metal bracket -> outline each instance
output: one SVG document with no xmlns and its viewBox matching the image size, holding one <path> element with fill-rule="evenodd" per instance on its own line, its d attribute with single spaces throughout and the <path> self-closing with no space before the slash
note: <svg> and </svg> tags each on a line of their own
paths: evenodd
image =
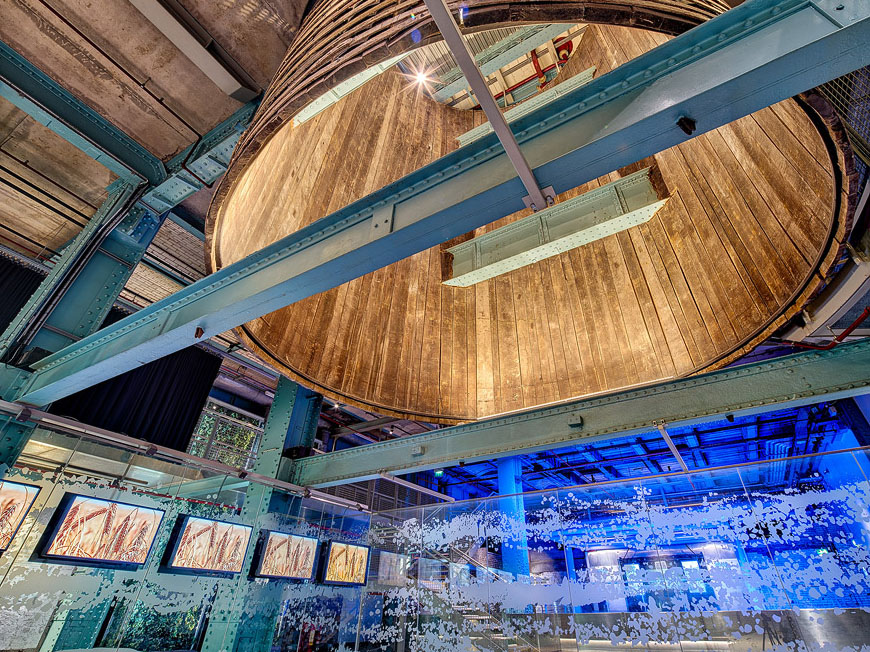
<svg viewBox="0 0 870 652">
<path fill-rule="evenodd" d="M 548 186 L 542 189 L 541 191 L 547 202 L 547 206 L 551 206 L 555 204 L 556 193 L 553 186 Z M 535 206 L 531 196 L 527 195 L 522 199 L 527 209 L 537 211 L 547 207 L 541 207 Z"/>
<path fill-rule="evenodd" d="M 666 428 L 666 423 L 663 421 L 653 421 L 653 423 L 664 439 L 668 447 L 676 459 L 683 471 L 688 471 L 689 469 L 677 448 Z"/>
<path fill-rule="evenodd" d="M 392 232 L 395 208 L 395 204 L 390 203 L 381 207 L 374 209 L 371 221 L 370 232 L 370 241 L 378 239 Z"/>
</svg>

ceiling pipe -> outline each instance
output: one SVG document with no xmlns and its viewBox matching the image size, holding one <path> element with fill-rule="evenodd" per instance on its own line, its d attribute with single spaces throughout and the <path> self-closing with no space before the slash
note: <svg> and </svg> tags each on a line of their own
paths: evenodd
<svg viewBox="0 0 870 652">
<path fill-rule="evenodd" d="M 845 329 L 832 340 L 825 344 L 814 344 L 797 341 L 783 340 L 783 344 L 788 344 L 795 347 L 814 350 L 829 350 L 841 343 L 860 325 L 870 316 L 870 305 L 867 305 L 860 315 Z"/>
<path fill-rule="evenodd" d="M 689 469 L 667 430 L 664 422 L 654 422 L 656 427 L 662 436 L 671 452 L 684 472 L 688 472 Z"/>
<path fill-rule="evenodd" d="M 460 68 L 506 153 L 528 194 L 527 206 L 534 211 L 542 210 L 554 202 L 555 197 L 550 194 L 545 195 L 514 136 L 477 64 L 452 15 L 444 0 L 423 0 L 450 51 Z"/>
</svg>

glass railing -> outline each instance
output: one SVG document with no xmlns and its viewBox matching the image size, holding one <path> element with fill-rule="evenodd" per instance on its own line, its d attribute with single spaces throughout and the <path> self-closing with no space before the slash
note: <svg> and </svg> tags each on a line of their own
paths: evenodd
<svg viewBox="0 0 870 652">
<path fill-rule="evenodd" d="M 323 586 L 316 583 L 255 578 L 259 539 L 269 530 L 312 537 L 324 541 L 364 542 L 369 526 L 369 514 L 307 498 L 243 479 L 236 473 L 218 473 L 196 465 L 194 459 L 176 463 L 41 427 L 35 430 L 14 468 L 5 473 L 0 488 L 0 545 L 9 528 L 8 547 L 0 553 L 0 651 L 45 652 L 99 648 L 144 651 L 238 649 L 239 641 L 249 641 L 244 650 L 295 649 L 312 632 L 335 647 L 355 645 L 360 587 Z M 249 542 L 234 554 L 242 554 L 240 573 L 209 573 L 200 567 L 192 573 L 171 566 L 184 516 L 215 520 L 225 524 L 251 526 Z M 134 517 L 159 510 L 163 515 L 144 563 L 124 566 L 99 561 L 108 556 L 127 561 L 135 559 L 138 546 L 153 533 L 147 531 L 139 542 Z M 193 557 L 221 556 L 223 524 L 214 537 L 200 536 Z M 33 501 L 22 520 L 14 509 L 11 482 L 27 488 L 21 493 Z M 73 496 L 86 496 L 96 508 L 72 514 L 68 504 Z M 53 539 L 62 540 L 64 558 L 45 555 Z M 228 552 L 223 558 L 223 569 L 234 560 Z M 135 510 L 132 527 L 125 515 Z"/>
<path fill-rule="evenodd" d="M 370 514 L 313 500 L 239 477 L 151 456 L 39 427 L 5 481 L 40 489 L 0 559 L 0 650 L 57 651 L 99 648 L 150 651 L 181 650 L 307 651 L 348 650 L 393 650 L 397 652 L 603 650 L 607 649 L 866 652 L 870 639 L 870 449 L 855 449 L 675 474 Z M 71 494 L 165 512 L 146 561 L 136 567 L 100 566 L 91 559 L 47 559 L 44 553 Z M 314 537 L 321 542 L 352 542 L 371 546 L 367 583 L 363 587 L 257 577 L 258 542 L 268 530 Z M 183 515 L 252 527 L 238 574 L 183 573 L 171 567 Z M 65 536 L 65 544 L 86 548 L 79 539 L 89 533 L 106 542 L 103 554 L 126 534 L 131 556 L 139 543 L 118 512 L 112 523 L 103 511 L 89 529 L 83 516 L 76 536 Z"/>
<path fill-rule="evenodd" d="M 595 650 L 604 649 L 683 650 L 868 650 L 870 635 L 870 497 L 867 448 L 729 467 L 384 513 L 374 515 L 370 537 L 375 550 L 369 585 L 363 598 L 359 649 L 397 650 Z"/>
</svg>

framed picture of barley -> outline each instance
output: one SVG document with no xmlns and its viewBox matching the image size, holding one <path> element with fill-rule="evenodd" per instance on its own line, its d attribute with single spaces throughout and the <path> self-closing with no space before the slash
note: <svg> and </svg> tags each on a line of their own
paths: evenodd
<svg viewBox="0 0 870 652">
<path fill-rule="evenodd" d="M 346 543 L 330 542 L 327 553 L 323 580 L 324 584 L 352 586 L 364 585 L 367 580 L 370 550 L 368 546 Z"/>
<path fill-rule="evenodd" d="M 100 566 L 116 566 L 136 568 L 144 564 L 147 560 L 164 515 L 164 511 L 139 505 L 75 494 L 66 494 L 54 519 L 54 525 L 40 555 L 46 559 Z"/>
<path fill-rule="evenodd" d="M 264 535 L 256 572 L 257 576 L 261 577 L 281 579 L 309 580 L 313 579 L 315 570 L 318 542 L 316 538 L 271 531 L 266 531 Z"/>
<path fill-rule="evenodd" d="M 6 481 L 0 481 L 0 554 L 8 548 L 33 504 L 40 490 L 38 486 Z"/>
<path fill-rule="evenodd" d="M 166 565 L 169 570 L 180 572 L 220 574 L 236 574 L 241 572 L 252 529 L 250 526 L 187 515 L 182 517 L 175 535 L 175 544 Z"/>
</svg>

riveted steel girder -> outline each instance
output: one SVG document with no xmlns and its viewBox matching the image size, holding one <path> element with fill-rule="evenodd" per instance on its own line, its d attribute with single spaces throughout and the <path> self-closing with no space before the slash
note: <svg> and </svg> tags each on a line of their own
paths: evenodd
<svg viewBox="0 0 870 652">
<path fill-rule="evenodd" d="M 596 397 L 579 400 L 388 441 L 297 460 L 294 464 L 292 481 L 306 486 L 323 487 L 376 478 L 381 471 L 402 473 L 551 449 L 602 439 L 652 432 L 660 425 L 687 426 L 725 415 L 740 416 L 853 396 L 870 391 L 870 340 L 860 340 L 825 351 L 814 351 Z"/>
<path fill-rule="evenodd" d="M 511 124 L 540 185 L 562 192 L 684 141 L 687 136 L 677 124 L 683 116 L 694 120 L 698 133 L 712 129 L 870 63 L 870 5 L 866 2 L 839 3 L 826 0 L 750 0 Z M 41 361 L 21 399 L 35 405 L 45 404 L 228 329 L 412 255 L 522 209 L 525 192 L 495 135 L 488 135 L 147 308 Z"/>
<path fill-rule="evenodd" d="M 7 45 L 0 41 L 0 94 L 38 121 L 130 183 L 135 183 L 137 179 L 143 179 L 153 184 L 158 184 L 168 176 L 162 161 L 75 96 Z"/>
</svg>

